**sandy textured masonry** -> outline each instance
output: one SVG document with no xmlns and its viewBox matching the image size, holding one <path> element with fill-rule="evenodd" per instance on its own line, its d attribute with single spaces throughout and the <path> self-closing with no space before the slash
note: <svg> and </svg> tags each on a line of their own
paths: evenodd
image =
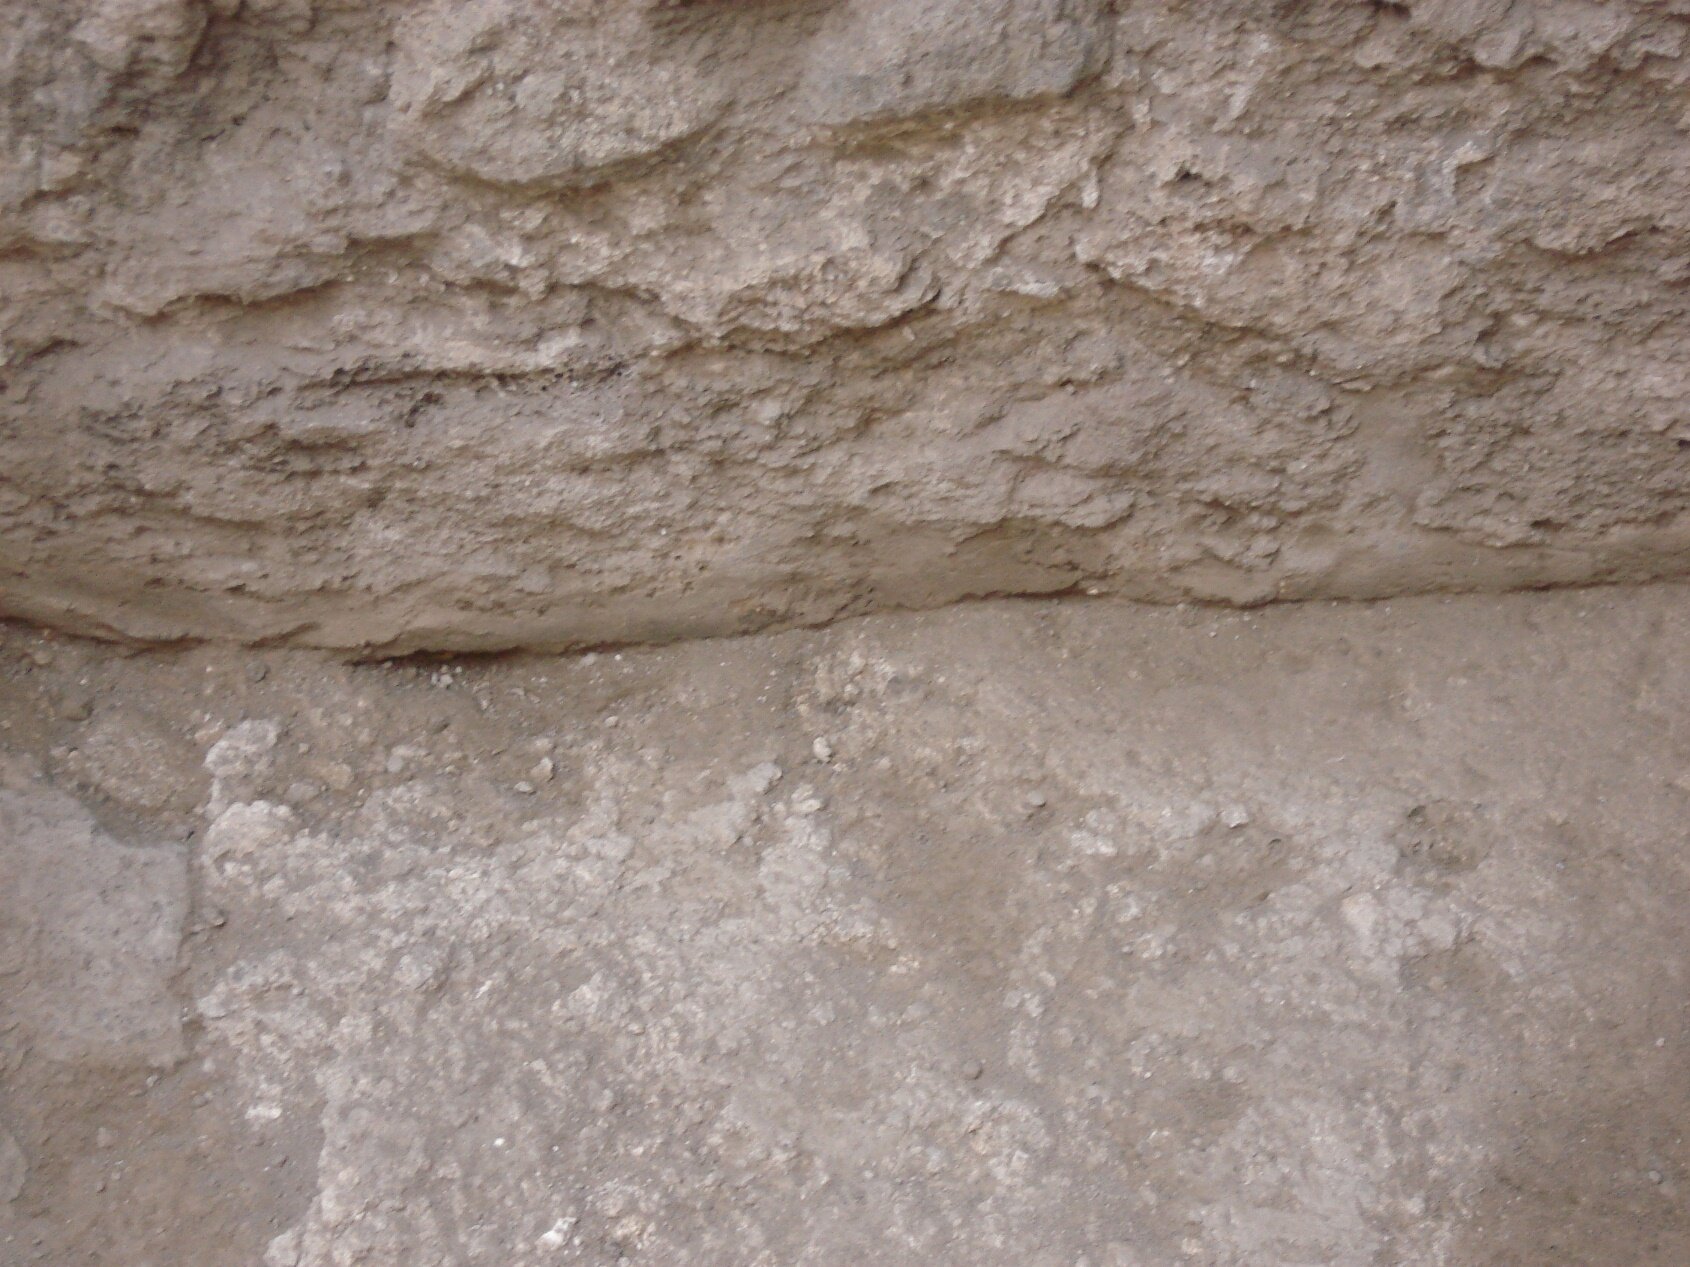
<svg viewBox="0 0 1690 1267">
<path fill-rule="evenodd" d="M 736 630 L 985 593 L 1091 590 L 1241 602 L 1678 574 L 1690 556 L 1686 292 L 1690 183 L 1687 4 L 1574 0 L 1139 4 L 1121 0 L 508 0 L 371 4 L 333 0 L 19 0 L 0 39 L 0 609 L 88 632 L 407 647 L 553 646 Z"/>
</svg>

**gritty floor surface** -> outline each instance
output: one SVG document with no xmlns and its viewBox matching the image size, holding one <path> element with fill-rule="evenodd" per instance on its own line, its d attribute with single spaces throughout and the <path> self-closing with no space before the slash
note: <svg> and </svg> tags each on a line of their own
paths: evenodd
<svg viewBox="0 0 1690 1267">
<path fill-rule="evenodd" d="M 847 623 L 825 630 L 574 657 L 346 664 L 308 652 L 121 652 L 12 627 L 0 643 L 0 1263 L 180 1267 L 1012 1264 L 1021 1267 L 1690 1263 L 1690 848 L 1690 589 L 1656 587 L 1228 612 L 1014 601 Z"/>
</svg>

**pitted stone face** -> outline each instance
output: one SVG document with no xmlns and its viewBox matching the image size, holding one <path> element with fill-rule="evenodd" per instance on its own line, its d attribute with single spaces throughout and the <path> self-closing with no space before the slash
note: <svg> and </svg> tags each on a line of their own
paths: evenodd
<svg viewBox="0 0 1690 1267">
<path fill-rule="evenodd" d="M 900 0 L 851 0 L 830 11 L 805 63 L 801 91 L 807 117 L 828 124 L 864 123 L 965 108 L 980 102 L 1007 102 L 1066 95 L 1106 62 L 1109 32 L 1103 0 L 945 0 L 917 5 Z"/>
<path fill-rule="evenodd" d="M 400 42 L 391 98 L 397 126 L 419 153 L 454 171 L 494 183 L 527 186 L 567 186 L 601 179 L 603 170 L 654 154 L 710 125 L 726 106 L 727 94 L 707 70 L 672 56 L 656 41 L 639 5 L 506 2 L 485 5 L 433 4 L 410 16 L 395 29 Z"/>
</svg>

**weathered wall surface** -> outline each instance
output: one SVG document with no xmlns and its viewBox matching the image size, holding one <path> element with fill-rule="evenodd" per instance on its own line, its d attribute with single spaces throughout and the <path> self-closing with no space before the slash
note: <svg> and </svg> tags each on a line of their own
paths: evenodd
<svg viewBox="0 0 1690 1267">
<path fill-rule="evenodd" d="M 1690 561 L 1689 279 L 1690 275 L 1690 3 L 1470 0 L 1148 3 L 1099 0 L 432 0 L 21 0 L 0 30 L 0 588 L 0 609 L 91 632 L 291 639 L 346 647 L 552 645 L 715 632 L 982 593 L 1090 589 L 1236 601 L 1682 574 Z"/>
</svg>

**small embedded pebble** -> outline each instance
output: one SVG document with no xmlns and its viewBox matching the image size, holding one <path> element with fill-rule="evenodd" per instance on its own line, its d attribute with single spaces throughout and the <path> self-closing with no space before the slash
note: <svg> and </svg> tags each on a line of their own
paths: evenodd
<svg viewBox="0 0 1690 1267">
<path fill-rule="evenodd" d="M 551 781 L 555 774 L 555 765 L 551 758 L 545 757 L 536 763 L 529 773 L 532 781 L 537 784 Z"/>
<path fill-rule="evenodd" d="M 1246 826 L 1250 821 L 1250 817 L 1247 811 L 1241 807 L 1236 805 L 1227 807 L 1221 814 L 1221 820 L 1227 828 L 1235 830 Z"/>
<path fill-rule="evenodd" d="M 92 696 L 87 692 L 71 691 L 64 694 L 58 702 L 57 710 L 60 717 L 69 721 L 85 721 L 91 716 L 93 703 Z"/>
<path fill-rule="evenodd" d="M 264 681 L 268 674 L 268 667 L 263 661 L 255 661 L 248 664 L 245 671 L 247 679 L 254 684 Z"/>
<path fill-rule="evenodd" d="M 984 1071 L 983 1063 L 977 1059 L 968 1059 L 963 1062 L 960 1070 L 964 1078 L 973 1081 L 981 1078 Z"/>
<path fill-rule="evenodd" d="M 514 783 L 514 787 L 517 792 L 526 795 L 533 795 L 536 790 L 533 784 L 525 780 Z"/>
<path fill-rule="evenodd" d="M 549 1230 L 541 1235 L 536 1243 L 538 1247 L 545 1249 L 557 1249 L 564 1245 L 576 1221 L 573 1217 L 558 1219 Z"/>
<path fill-rule="evenodd" d="M 817 761 L 826 764 L 831 762 L 835 754 L 834 748 L 831 742 L 824 737 L 816 737 L 812 744 L 812 752 Z"/>
</svg>

